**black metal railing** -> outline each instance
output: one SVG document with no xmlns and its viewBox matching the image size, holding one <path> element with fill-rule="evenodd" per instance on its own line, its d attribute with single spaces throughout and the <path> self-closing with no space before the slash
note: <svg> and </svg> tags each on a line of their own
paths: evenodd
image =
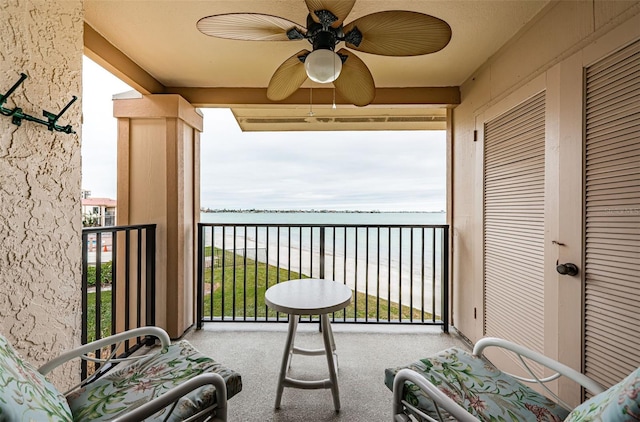
<svg viewBox="0 0 640 422">
<path fill-rule="evenodd" d="M 82 325 L 81 340 L 83 344 L 126 330 L 148 325 L 155 325 L 155 288 L 156 224 L 141 225 L 83 228 L 82 235 Z M 127 353 L 137 345 L 131 345 L 127 342 L 122 352 Z M 83 360 L 82 373 L 83 380 L 87 373 L 87 365 Z M 96 359 L 108 351 L 95 350 Z"/>
<path fill-rule="evenodd" d="M 270 310 L 264 303 L 264 293 L 270 286 L 287 280 L 301 278 L 326 278 L 342 282 L 354 291 L 351 305 L 344 310 L 333 314 L 334 322 L 443 325 L 443 330 L 448 331 L 449 300 L 448 283 L 449 229 L 447 225 L 355 225 L 219 224 L 199 223 L 198 228 L 197 275 L 197 324 L 200 329 L 204 322 L 223 321 L 255 321 L 266 322 L 286 321 L 287 316 Z M 310 316 L 309 321 L 318 320 Z"/>
</svg>

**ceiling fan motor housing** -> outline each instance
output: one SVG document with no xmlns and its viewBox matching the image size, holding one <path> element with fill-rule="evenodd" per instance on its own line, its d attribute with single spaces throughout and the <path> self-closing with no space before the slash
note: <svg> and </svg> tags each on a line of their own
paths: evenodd
<svg viewBox="0 0 640 422">
<path fill-rule="evenodd" d="M 319 23 L 315 22 L 311 14 L 308 15 L 307 20 L 307 37 L 313 46 L 313 50 L 322 49 L 326 49 L 334 51 L 336 44 L 343 38 L 342 25 L 337 28 L 334 28 L 330 25 L 338 19 L 334 15 L 327 11 L 316 11 L 315 13 L 321 21 Z"/>
<path fill-rule="evenodd" d="M 330 31 L 320 31 L 310 40 L 312 43 L 314 51 L 320 49 L 326 49 L 334 51 L 335 47 L 337 43 L 336 36 Z"/>
</svg>

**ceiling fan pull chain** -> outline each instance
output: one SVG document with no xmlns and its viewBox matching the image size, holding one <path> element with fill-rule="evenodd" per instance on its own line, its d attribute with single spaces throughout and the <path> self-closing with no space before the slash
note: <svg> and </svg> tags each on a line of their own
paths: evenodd
<svg viewBox="0 0 640 422">
<path fill-rule="evenodd" d="M 311 86 L 309 93 L 310 91 L 310 109 L 308 115 L 313 117 L 314 113 L 312 109 L 312 92 L 313 88 Z"/>
<path fill-rule="evenodd" d="M 332 109 L 336 110 L 334 109 L 338 108 L 336 107 L 335 94 L 335 84 L 333 87 L 333 100 Z M 334 68 L 334 75 L 335 73 L 335 59 L 333 64 Z"/>
<path fill-rule="evenodd" d="M 337 109 L 335 98 L 335 86 L 333 89 L 333 102 L 332 109 Z"/>
</svg>

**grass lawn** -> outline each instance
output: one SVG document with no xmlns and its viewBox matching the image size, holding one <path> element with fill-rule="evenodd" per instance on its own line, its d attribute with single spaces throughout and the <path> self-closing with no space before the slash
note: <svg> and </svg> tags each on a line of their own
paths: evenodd
<svg viewBox="0 0 640 422">
<path fill-rule="evenodd" d="M 269 319 L 275 319 L 277 312 L 267 309 L 263 298 L 267 288 L 279 282 L 306 277 L 295 272 L 258 262 L 247 258 L 245 267 L 245 258 L 235 255 L 227 251 L 223 260 L 221 250 L 215 249 L 216 258 L 213 270 L 209 268 L 205 269 L 204 279 L 205 283 L 204 310 L 204 318 L 218 318 L 222 316 L 223 302 L 225 319 L 255 319 L 263 319 L 268 315 Z M 351 304 L 344 310 L 335 313 L 335 319 L 343 319 L 374 320 L 379 311 L 379 319 L 383 321 L 399 319 L 400 309 L 398 304 L 371 295 L 367 296 L 363 293 L 358 293 L 353 296 Z M 111 291 L 101 291 L 101 338 L 111 335 Z M 95 340 L 96 317 L 95 313 L 96 293 L 91 291 L 88 295 L 88 342 Z M 409 320 L 412 312 L 414 320 L 419 321 L 424 317 L 425 322 L 431 320 L 433 315 L 402 305 L 402 320 Z M 211 247 L 207 247 L 205 254 L 211 257 Z M 210 294 L 213 275 L 213 296 Z M 286 318 L 285 314 L 280 313 L 280 318 Z"/>
<path fill-rule="evenodd" d="M 101 291 L 101 304 L 100 321 L 101 329 L 100 328 L 101 338 L 111 335 L 111 323 L 112 319 L 111 298 L 111 290 Z M 88 292 L 88 308 L 87 325 L 88 329 L 87 338 L 88 342 L 94 341 L 96 338 L 96 315 L 95 311 L 96 307 L 96 292 Z"/>
<path fill-rule="evenodd" d="M 292 279 L 305 278 L 309 277 L 270 265 L 252 260 L 244 257 L 236 255 L 234 263 L 234 253 L 226 251 L 223 259 L 221 250 L 216 248 L 213 272 L 211 268 L 205 269 L 204 279 L 205 283 L 204 310 L 205 317 L 221 318 L 223 308 L 225 318 L 251 319 L 256 318 L 275 318 L 276 312 L 272 310 L 267 310 L 264 301 L 264 295 L 267 288 L 277 283 Z M 379 309 L 380 320 L 398 320 L 400 315 L 400 309 L 398 304 L 384 299 L 358 292 L 353 296 L 352 303 L 344 310 L 335 313 L 336 319 L 375 319 Z M 402 306 L 402 320 L 409 320 L 412 311 L 410 307 Z M 423 316 L 419 310 L 413 309 L 413 320 L 420 320 Z M 211 246 L 205 249 L 206 256 L 211 256 Z M 432 315 L 424 312 L 424 320 L 430 320 Z M 212 278 L 213 276 L 213 298 L 211 292 Z"/>
</svg>

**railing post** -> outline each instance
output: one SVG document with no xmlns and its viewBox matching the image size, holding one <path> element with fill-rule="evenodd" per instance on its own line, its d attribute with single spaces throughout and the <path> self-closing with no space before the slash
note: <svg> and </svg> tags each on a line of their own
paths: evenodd
<svg viewBox="0 0 640 422">
<path fill-rule="evenodd" d="M 443 331 L 448 334 L 449 330 L 449 227 L 445 226 L 442 230 L 442 254 L 441 258 L 442 262 L 441 266 L 442 280 L 442 309 Z"/>
<path fill-rule="evenodd" d="M 324 279 L 325 275 L 325 227 L 321 225 L 320 230 L 320 252 L 319 263 L 320 267 L 319 278 Z"/>
<path fill-rule="evenodd" d="M 118 242 L 117 235 L 118 231 L 114 230 L 112 233 L 112 246 L 111 285 L 111 308 L 113 314 L 113 310 L 117 310 L 117 304 L 118 290 L 117 286 L 118 266 L 118 247 L 117 249 Z M 113 334 L 117 333 L 117 317 L 112 316 L 111 321 L 111 333 Z"/>
<path fill-rule="evenodd" d="M 102 314 L 101 310 L 102 306 L 102 293 L 101 289 L 102 277 L 102 232 L 98 232 L 96 235 L 96 243 L 95 254 L 96 258 L 95 265 L 95 307 L 94 312 L 95 324 L 94 331 L 95 339 L 97 340 L 102 338 Z M 101 350 L 97 350 L 94 352 L 97 359 L 101 358 Z M 99 363 L 94 366 L 99 368 Z"/>
<path fill-rule="evenodd" d="M 136 318 L 135 327 L 142 327 L 142 300 L 148 301 L 148 295 L 142 296 L 142 265 L 143 253 L 142 249 L 143 239 L 143 235 L 142 230 L 136 230 L 136 243 L 137 247 L 136 260 L 136 282 L 135 286 L 136 296 Z M 144 257 L 146 258 L 147 251 L 144 251 Z M 145 310 L 145 319 L 146 317 L 146 308 Z M 146 279 L 145 284 L 146 286 Z"/>
<path fill-rule="evenodd" d="M 324 280 L 325 274 L 325 227 L 320 225 L 320 236 L 319 243 L 320 241 L 319 255 L 320 253 L 319 260 L 319 278 Z M 319 318 L 319 332 L 322 332 L 323 329 L 322 324 L 322 318 Z"/>
<path fill-rule="evenodd" d="M 197 240 L 197 293 L 196 316 L 196 327 L 198 330 L 202 329 L 203 323 L 202 325 L 204 307 L 203 304 L 204 297 L 203 296 L 203 282 L 204 266 L 205 252 L 203 235 L 204 228 L 201 223 L 198 223 Z M 211 272 L 213 269 L 215 258 L 213 252 L 213 244 L 212 247 L 212 261 Z M 213 296 L 213 291 L 211 293 Z"/>
<path fill-rule="evenodd" d="M 84 231 L 82 234 L 82 265 L 81 288 L 81 309 L 82 313 L 81 324 L 81 344 L 87 344 L 88 332 L 88 249 L 87 245 L 88 241 L 88 234 Z M 82 359 L 81 366 L 81 379 L 85 379 L 87 376 L 87 361 Z"/>
<path fill-rule="evenodd" d="M 156 248 L 156 228 L 154 226 L 146 229 L 146 258 L 146 272 L 145 276 L 146 282 L 146 312 L 145 319 L 146 325 L 155 325 L 156 309 L 156 282 L 155 278 L 156 272 L 155 266 Z"/>
<path fill-rule="evenodd" d="M 125 251 L 125 256 L 124 287 L 125 292 L 124 297 L 124 331 L 131 329 L 130 318 L 130 306 L 131 288 L 130 284 L 131 272 L 131 230 L 126 228 L 125 233 L 125 243 L 124 247 Z M 126 347 L 129 348 L 128 343 L 126 343 Z"/>
</svg>

